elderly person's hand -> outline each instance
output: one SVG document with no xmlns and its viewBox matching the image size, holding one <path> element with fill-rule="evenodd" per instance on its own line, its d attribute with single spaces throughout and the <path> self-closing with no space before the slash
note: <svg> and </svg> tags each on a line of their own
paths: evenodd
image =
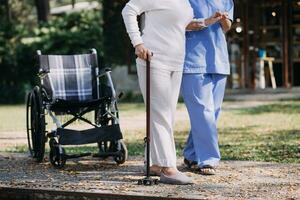
<svg viewBox="0 0 300 200">
<path fill-rule="evenodd" d="M 144 60 L 147 60 L 147 57 L 150 61 L 152 55 L 151 51 L 146 48 L 143 44 L 139 44 L 135 46 L 135 54 L 140 58 Z"/>
</svg>

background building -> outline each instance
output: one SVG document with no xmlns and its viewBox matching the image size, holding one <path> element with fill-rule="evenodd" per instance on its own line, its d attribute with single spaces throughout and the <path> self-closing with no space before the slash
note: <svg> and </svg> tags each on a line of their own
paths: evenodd
<svg viewBox="0 0 300 200">
<path fill-rule="evenodd" d="M 23 102 L 25 94 L 31 86 L 36 84 L 36 78 L 37 69 L 35 64 L 34 55 L 37 49 L 41 49 L 44 53 L 53 54 L 69 54 L 85 52 L 91 48 L 97 48 L 100 62 L 104 66 L 114 67 L 114 76 L 118 81 L 120 90 L 128 91 L 139 91 L 136 74 L 134 50 L 131 45 L 124 26 L 121 12 L 128 0 L 4 0 L 0 0 L 0 66 L 1 70 L 0 79 L 0 103 L 8 103 Z M 235 6 L 235 16 L 232 30 L 227 33 L 229 51 L 231 66 L 231 75 L 229 76 L 228 87 L 233 89 L 246 88 L 252 89 L 270 87 L 272 74 L 266 64 L 265 68 L 261 67 L 261 52 L 266 52 L 266 56 L 273 59 L 274 81 L 278 87 L 287 88 L 300 86 L 300 79 L 296 77 L 300 72 L 300 0 L 234 0 Z"/>
<path fill-rule="evenodd" d="M 231 62 L 232 74 L 230 80 L 230 86 L 234 88 L 253 88 L 257 87 L 258 59 L 258 49 L 265 49 L 268 57 L 274 57 L 274 71 L 276 82 L 279 87 L 287 87 L 300 86 L 300 79 L 296 76 L 300 74 L 300 1 L 294 0 L 235 0 L 235 19 L 232 31 L 228 35 L 229 47 Z M 266 71 L 267 80 L 270 80 L 268 72 Z M 270 85 L 270 81 L 267 81 L 267 85 Z"/>
<path fill-rule="evenodd" d="M 232 29 L 227 35 L 231 66 L 231 75 L 228 84 L 228 88 L 257 88 L 259 81 L 259 63 L 258 50 L 265 49 L 267 57 L 274 58 L 273 64 L 274 74 L 277 86 L 286 88 L 300 86 L 300 78 L 297 79 L 297 75 L 300 75 L 300 1 L 294 0 L 234 0 L 235 6 L 235 17 Z M 123 58 L 128 66 L 128 70 L 129 74 L 135 73 L 134 66 L 134 56 L 129 52 L 134 52 L 128 42 L 127 36 L 118 38 L 115 42 L 119 41 L 123 44 L 128 45 L 128 48 L 124 49 Z M 116 28 L 116 24 L 120 24 L 122 20 L 118 13 L 119 12 L 115 12 L 117 23 L 110 23 L 103 30 L 112 30 L 110 27 Z M 266 88 L 271 86 L 270 74 L 266 65 L 265 68 Z M 122 1 L 116 10 L 120 11 L 127 1 Z M 120 27 L 124 30 L 122 23 Z M 126 34 L 123 30 L 122 34 Z"/>
</svg>

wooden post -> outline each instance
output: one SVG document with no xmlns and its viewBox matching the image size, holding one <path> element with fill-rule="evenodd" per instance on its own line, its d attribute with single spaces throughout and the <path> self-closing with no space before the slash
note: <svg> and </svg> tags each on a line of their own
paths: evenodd
<svg viewBox="0 0 300 200">
<path fill-rule="evenodd" d="M 76 2 L 76 0 L 72 0 L 72 8 L 74 9 Z"/>
<path fill-rule="evenodd" d="M 260 62 L 259 78 L 259 88 L 264 89 L 265 89 L 266 85 L 265 80 L 265 76 L 264 67 L 265 63 L 263 59 L 260 59 L 259 64 Z"/>
<path fill-rule="evenodd" d="M 283 34 L 283 63 L 282 67 L 283 81 L 283 85 L 284 87 L 288 87 L 290 86 L 289 81 L 289 34 L 288 30 L 289 28 L 288 26 L 289 22 L 288 13 L 289 13 L 288 6 L 288 1 L 286 0 L 282 0 L 283 13 L 282 18 L 283 24 L 282 22 Z"/>
<path fill-rule="evenodd" d="M 242 88 L 245 88 L 247 85 L 248 87 L 248 78 L 245 77 L 249 77 L 249 64 L 248 60 L 249 56 L 249 45 L 248 28 L 248 2 L 247 0 L 243 0 L 242 2 L 243 10 L 243 44 L 244 64 L 243 62 L 244 67 L 242 68 L 244 68 L 241 75 L 242 75 Z"/>
<path fill-rule="evenodd" d="M 254 32 L 254 33 L 252 36 L 251 47 L 252 45 L 255 49 L 256 48 L 259 46 L 259 42 L 260 24 L 261 26 L 260 20 L 259 18 L 262 13 L 260 11 L 260 7 L 261 0 L 259 0 L 260 3 L 257 1 L 254 1 L 254 3 L 251 7 L 252 12 L 251 21 L 252 21 L 251 28 Z M 251 63 L 252 67 L 251 80 L 251 85 L 250 85 L 253 90 L 256 88 L 257 65 L 257 61 L 256 63 L 257 57 L 257 52 L 252 50 L 251 53 L 251 60 L 255 61 Z"/>
</svg>

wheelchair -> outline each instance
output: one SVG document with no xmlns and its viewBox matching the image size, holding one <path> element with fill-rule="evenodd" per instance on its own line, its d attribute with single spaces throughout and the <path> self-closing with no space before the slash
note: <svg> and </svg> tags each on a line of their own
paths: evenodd
<svg viewBox="0 0 300 200">
<path fill-rule="evenodd" d="M 45 145 L 49 139 L 50 150 L 49 155 L 49 161 L 54 167 L 63 168 L 68 159 L 90 156 L 102 158 L 112 157 L 117 164 L 122 164 L 126 161 L 128 153 L 127 150 L 119 124 L 119 115 L 117 101 L 120 96 L 117 96 L 111 76 L 111 68 L 102 69 L 98 68 L 97 51 L 92 48 L 88 54 L 72 55 L 43 55 L 39 49 L 37 52 L 37 61 L 39 69 L 38 75 L 39 79 L 39 85 L 35 86 L 27 95 L 26 100 L 26 116 L 28 147 L 31 156 L 35 161 L 40 162 L 44 161 Z M 98 153 L 67 154 L 64 147 L 70 145 L 82 145 L 98 143 Z M 77 121 L 81 121 L 88 124 L 91 128 L 80 130 L 67 128 L 67 127 Z M 48 115 L 53 122 L 54 126 L 50 131 L 45 120 Z M 68 120 L 58 120 L 62 116 L 69 116 Z M 91 120 L 84 116 L 89 113 Z"/>
</svg>

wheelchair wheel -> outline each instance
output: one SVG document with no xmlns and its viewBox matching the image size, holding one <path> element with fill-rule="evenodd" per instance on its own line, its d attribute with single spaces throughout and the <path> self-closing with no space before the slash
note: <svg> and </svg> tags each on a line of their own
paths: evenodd
<svg viewBox="0 0 300 200">
<path fill-rule="evenodd" d="M 107 108 L 109 107 L 109 104 L 105 103 L 106 104 L 102 104 L 96 111 L 95 109 L 95 122 L 97 125 L 104 126 L 108 126 L 111 120 L 107 115 L 103 115 L 107 112 Z M 101 141 L 97 143 L 98 145 L 98 150 L 100 154 L 102 153 L 106 153 L 110 151 L 111 151 L 112 146 L 111 142 L 105 141 Z M 110 156 L 104 156 L 101 158 L 106 159 Z"/>
<path fill-rule="evenodd" d="M 119 142 L 119 144 L 121 149 L 119 149 L 120 153 L 120 155 L 119 156 L 115 156 L 114 158 L 115 162 L 119 165 L 125 163 L 125 162 L 127 159 L 128 155 L 128 151 L 126 146 L 123 140 L 121 140 L 117 142 L 117 146 Z"/>
<path fill-rule="evenodd" d="M 65 150 L 63 147 L 61 153 L 59 147 L 59 146 L 55 140 L 54 139 L 50 139 L 49 143 L 50 149 L 49 158 L 50 162 L 55 168 L 59 168 L 60 169 L 64 167 L 66 162 L 66 156 Z"/>
<path fill-rule="evenodd" d="M 45 120 L 44 111 L 42 101 L 41 93 L 39 89 L 39 87 L 35 87 L 34 90 L 29 93 L 27 97 L 26 110 L 26 115 L 27 133 L 28 145 L 29 151 L 32 157 L 38 162 L 42 162 L 44 158 L 45 146 L 46 137 L 45 132 L 45 125 L 46 127 Z"/>
</svg>

